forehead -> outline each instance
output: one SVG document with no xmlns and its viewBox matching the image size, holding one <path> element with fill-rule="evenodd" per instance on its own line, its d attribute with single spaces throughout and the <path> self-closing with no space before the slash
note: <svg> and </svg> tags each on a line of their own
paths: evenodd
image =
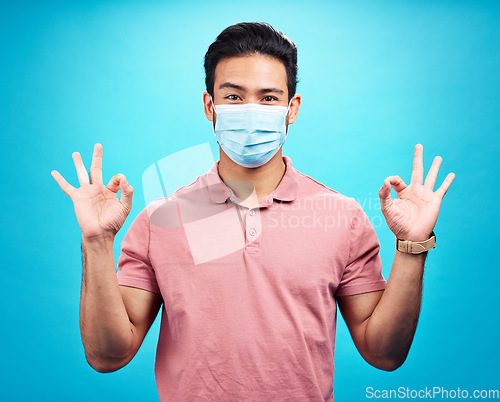
<svg viewBox="0 0 500 402">
<path fill-rule="evenodd" d="M 254 55 L 226 58 L 221 60 L 217 65 L 215 71 L 215 76 L 214 89 L 217 90 L 220 84 L 226 82 L 232 82 L 250 88 L 276 87 L 285 90 L 287 89 L 287 79 L 285 65 L 279 60 L 270 56 L 258 54 Z"/>
</svg>

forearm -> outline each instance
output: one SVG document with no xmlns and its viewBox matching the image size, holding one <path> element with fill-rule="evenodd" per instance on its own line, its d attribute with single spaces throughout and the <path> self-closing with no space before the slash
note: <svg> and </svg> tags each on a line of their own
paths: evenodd
<svg viewBox="0 0 500 402">
<path fill-rule="evenodd" d="M 367 319 L 365 334 L 366 348 L 377 365 L 390 370 L 399 367 L 405 360 L 411 345 L 416 328 L 420 311 L 424 265 L 427 253 L 416 255 L 407 254 L 396 251 L 396 253 L 387 286 L 371 317 Z"/>
<path fill-rule="evenodd" d="M 82 239 L 82 248 L 83 268 L 80 313 L 80 325 L 83 344 L 88 362 L 98 371 L 111 371 L 115 363 L 121 367 L 121 362 L 126 359 L 132 349 L 133 341 L 133 334 L 131 324 L 119 288 L 116 275 L 113 251 L 113 237 L 99 237 L 92 240 Z"/>
</svg>

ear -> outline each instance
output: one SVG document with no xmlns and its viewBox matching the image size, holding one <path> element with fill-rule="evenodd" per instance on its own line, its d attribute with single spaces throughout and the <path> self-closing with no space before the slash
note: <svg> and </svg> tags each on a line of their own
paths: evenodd
<svg viewBox="0 0 500 402">
<path fill-rule="evenodd" d="M 204 91 L 203 96 L 204 112 L 206 117 L 209 121 L 213 121 L 213 105 L 210 94 L 206 91 Z"/>
<path fill-rule="evenodd" d="M 301 97 L 299 94 L 295 94 L 292 98 L 290 104 L 288 120 L 288 124 L 292 124 L 296 121 L 301 103 Z"/>
</svg>

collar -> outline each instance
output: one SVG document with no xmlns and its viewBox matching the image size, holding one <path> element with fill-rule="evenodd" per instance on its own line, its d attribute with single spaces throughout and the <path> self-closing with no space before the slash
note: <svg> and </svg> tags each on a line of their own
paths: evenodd
<svg viewBox="0 0 500 402">
<path fill-rule="evenodd" d="M 298 184 L 297 171 L 292 166 L 292 162 L 290 158 L 286 156 L 282 156 L 286 166 L 285 173 L 277 187 L 270 195 L 274 199 L 282 201 L 292 201 L 297 198 L 298 188 Z M 205 176 L 205 185 L 207 186 L 210 199 L 214 202 L 220 204 L 226 202 L 234 193 L 231 188 L 226 185 L 219 176 L 218 169 L 219 161 L 216 161 Z"/>
</svg>

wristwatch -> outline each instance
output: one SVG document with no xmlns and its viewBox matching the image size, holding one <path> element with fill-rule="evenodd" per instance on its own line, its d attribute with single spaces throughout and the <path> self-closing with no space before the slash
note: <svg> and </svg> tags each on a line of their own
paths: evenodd
<svg viewBox="0 0 500 402">
<path fill-rule="evenodd" d="M 419 254 L 427 251 L 435 247 L 436 239 L 435 233 L 432 231 L 429 239 L 424 241 L 417 242 L 411 241 L 407 241 L 396 238 L 396 249 L 401 252 L 411 254 Z"/>
</svg>

